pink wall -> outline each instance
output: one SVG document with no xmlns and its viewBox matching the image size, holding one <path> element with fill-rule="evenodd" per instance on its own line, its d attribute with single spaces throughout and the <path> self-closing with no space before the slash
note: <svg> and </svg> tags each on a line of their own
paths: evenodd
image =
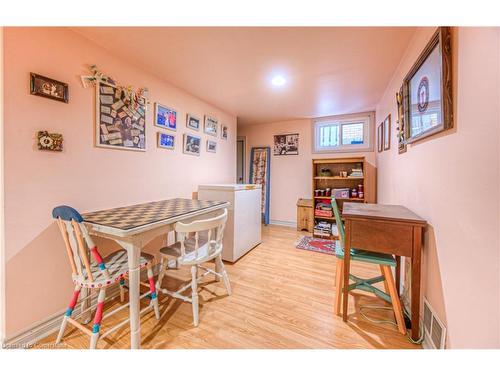
<svg viewBox="0 0 500 375">
<path fill-rule="evenodd" d="M 248 180 L 251 147 L 262 146 L 270 146 L 272 155 L 273 136 L 278 134 L 299 133 L 299 155 L 279 156 L 271 156 L 270 220 L 296 223 L 296 203 L 298 198 L 312 198 L 312 159 L 335 157 L 365 156 L 367 161 L 375 165 L 375 152 L 356 153 L 312 154 L 312 126 L 310 118 L 264 124 L 244 126 L 238 126 L 238 136 L 246 136 L 246 172 Z"/>
<path fill-rule="evenodd" d="M 396 145 L 395 122 L 392 130 L 391 149 L 377 155 L 378 179 L 378 197 L 380 203 L 403 204 L 428 220 L 429 228 L 425 236 L 423 287 L 424 294 L 448 328 L 447 346 L 453 348 L 499 348 L 499 228 L 499 119 L 500 81 L 499 28 L 458 28 L 453 31 L 453 58 L 455 127 L 449 131 L 431 137 L 409 147 L 407 153 L 398 156 Z M 395 97 L 404 77 L 434 32 L 433 28 L 422 28 L 417 31 L 377 108 L 377 124 L 391 112 L 392 119 L 398 118 Z"/>
<path fill-rule="evenodd" d="M 121 60 L 71 30 L 63 28 L 6 28 L 4 33 L 5 61 L 5 150 L 5 188 L 7 304 L 6 319 L 7 337 L 64 308 L 71 293 L 71 280 L 62 240 L 51 218 L 51 211 L 54 206 L 65 203 L 83 211 L 93 210 L 174 197 L 190 197 L 200 183 L 227 183 L 235 181 L 236 118 L 216 108 Z M 93 63 L 122 84 L 148 87 L 151 104 L 147 114 L 147 153 L 97 148 L 93 146 L 94 128 L 94 90 L 82 88 L 79 75 L 87 73 L 87 65 Z M 183 154 L 181 150 L 182 135 L 185 131 L 185 116 L 187 111 L 202 118 L 204 114 L 214 115 L 229 126 L 229 141 L 219 139 L 217 153 L 205 153 L 205 143 L 208 136 L 201 133 L 203 143 L 202 155 L 198 157 Z M 160 129 L 153 126 L 153 104 L 156 100 L 177 109 L 179 120 L 175 151 L 158 149 L 156 145 L 156 131 Z M 70 101 L 66 104 L 35 96 L 29 94 L 29 72 L 34 72 L 69 83 Z M 64 153 L 51 153 L 36 151 L 34 138 L 35 132 L 43 129 L 62 133 L 64 137 Z M 113 244 L 105 243 L 108 250 Z"/>
</svg>

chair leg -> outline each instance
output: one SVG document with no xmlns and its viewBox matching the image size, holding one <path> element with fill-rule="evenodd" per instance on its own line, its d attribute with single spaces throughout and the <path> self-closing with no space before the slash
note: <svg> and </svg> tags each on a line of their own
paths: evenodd
<svg viewBox="0 0 500 375">
<path fill-rule="evenodd" d="M 197 266 L 195 265 L 194 264 L 191 268 L 192 279 L 191 283 L 192 295 L 191 299 L 192 299 L 193 323 L 195 327 L 198 326 L 199 322 L 198 312 L 199 308 L 198 303 L 197 279 Z"/>
<path fill-rule="evenodd" d="M 225 269 L 225 267 L 221 257 L 221 255 L 220 255 L 215 258 L 216 270 L 216 272 L 220 273 L 222 276 L 223 282 L 229 296 L 232 294 L 232 291 L 230 283 L 229 278 Z"/>
<path fill-rule="evenodd" d="M 219 264 L 217 260 L 217 258 L 214 259 L 215 268 L 214 266 L 214 271 L 217 273 L 215 276 L 215 281 L 218 282 L 220 281 L 220 276 L 217 275 L 218 274 L 220 274 L 221 270 L 220 269 Z"/>
<path fill-rule="evenodd" d="M 149 264 L 147 266 L 147 275 L 150 288 L 151 302 L 153 306 L 155 314 L 156 319 L 158 320 L 160 319 L 160 315 L 158 301 L 155 285 L 153 273 L 152 266 L 153 265 Z"/>
<path fill-rule="evenodd" d="M 396 288 L 395 283 L 390 266 L 382 266 L 386 282 L 389 289 L 389 293 L 391 297 L 392 304 L 398 327 L 399 332 L 402 334 L 406 334 L 406 329 L 403 316 L 401 304 Z"/>
<path fill-rule="evenodd" d="M 97 306 L 94 318 L 94 322 L 90 344 L 90 348 L 95 350 L 97 343 L 99 336 L 100 327 L 102 319 L 103 313 L 104 303 L 106 291 L 105 288 L 101 288 L 98 295 Z"/>
<path fill-rule="evenodd" d="M 384 289 L 387 294 L 389 294 L 390 293 L 387 281 L 385 275 L 384 270 L 382 265 L 380 265 L 380 267 L 381 275 L 384 276 Z"/>
<path fill-rule="evenodd" d="M 79 285 L 75 285 L 75 287 L 73 295 L 66 312 L 63 318 L 58 335 L 56 339 L 56 345 L 60 343 L 64 334 L 65 329 L 67 325 L 67 319 L 71 316 L 74 309 L 78 300 L 81 288 L 81 286 Z"/>
<path fill-rule="evenodd" d="M 343 260 L 339 258 L 337 258 L 336 269 L 336 292 L 334 306 L 335 313 L 340 316 L 341 303 L 342 299 L 342 295 L 343 265 Z"/>
<path fill-rule="evenodd" d="M 168 270 L 168 259 L 164 259 L 166 258 L 163 256 L 161 256 L 160 263 L 160 270 L 157 281 L 156 286 L 156 290 L 161 290 L 161 286 L 164 275 L 166 271 L 167 268 Z"/>
<path fill-rule="evenodd" d="M 125 300 L 125 279 L 123 278 L 121 278 L 119 282 L 120 292 L 120 300 L 122 304 Z"/>
</svg>

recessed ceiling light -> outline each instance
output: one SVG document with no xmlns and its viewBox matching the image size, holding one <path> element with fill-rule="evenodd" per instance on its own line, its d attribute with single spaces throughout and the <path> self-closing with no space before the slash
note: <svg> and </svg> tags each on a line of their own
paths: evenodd
<svg viewBox="0 0 500 375">
<path fill-rule="evenodd" d="M 282 86 L 286 83 L 286 79 L 281 75 L 277 75 L 272 78 L 271 82 L 273 86 Z"/>
</svg>

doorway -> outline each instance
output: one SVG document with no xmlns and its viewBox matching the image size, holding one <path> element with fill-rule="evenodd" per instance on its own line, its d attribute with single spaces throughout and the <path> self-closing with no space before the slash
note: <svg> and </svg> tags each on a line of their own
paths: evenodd
<svg viewBox="0 0 500 375">
<path fill-rule="evenodd" d="M 237 168 L 236 183 L 241 184 L 245 183 L 245 164 L 246 152 L 245 154 L 246 146 L 246 141 L 244 137 L 238 137 L 237 140 Z"/>
</svg>

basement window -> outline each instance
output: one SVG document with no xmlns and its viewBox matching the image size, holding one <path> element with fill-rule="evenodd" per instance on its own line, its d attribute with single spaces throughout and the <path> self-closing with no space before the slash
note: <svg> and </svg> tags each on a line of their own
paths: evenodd
<svg viewBox="0 0 500 375">
<path fill-rule="evenodd" d="M 372 150 L 372 146 L 371 123 L 373 118 L 373 114 L 356 115 L 336 116 L 313 119 L 313 152 L 315 153 L 368 151 Z"/>
</svg>

